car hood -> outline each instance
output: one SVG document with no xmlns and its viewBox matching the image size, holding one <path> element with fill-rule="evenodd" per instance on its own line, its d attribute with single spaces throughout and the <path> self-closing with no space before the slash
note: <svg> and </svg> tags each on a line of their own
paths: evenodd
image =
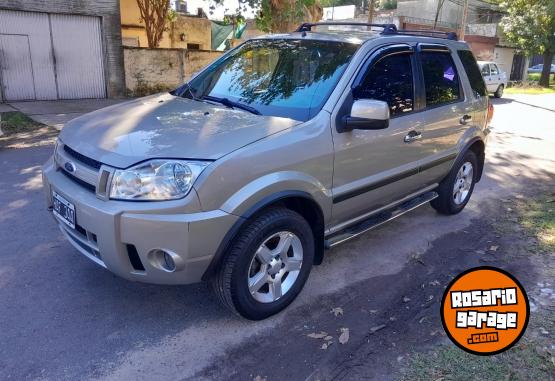
<svg viewBox="0 0 555 381">
<path fill-rule="evenodd" d="M 145 159 L 160 158 L 204 159 L 215 160 L 231 152 L 251 143 L 300 123 L 291 119 L 276 117 L 255 115 L 239 109 L 234 109 L 178 97 L 168 94 L 162 94 L 128 101 L 86 114 L 67 123 L 60 135 L 60 139 L 67 145 L 79 153 L 114 167 L 125 168 Z"/>
</svg>

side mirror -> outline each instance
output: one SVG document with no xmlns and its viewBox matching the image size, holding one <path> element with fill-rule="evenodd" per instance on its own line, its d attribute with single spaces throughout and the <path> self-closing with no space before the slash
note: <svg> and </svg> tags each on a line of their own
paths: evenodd
<svg viewBox="0 0 555 381">
<path fill-rule="evenodd" d="M 360 99 L 353 102 L 351 109 L 350 116 L 344 117 L 343 121 L 344 125 L 343 131 L 349 131 L 354 129 L 367 130 L 373 130 L 386 129 L 389 125 L 390 114 L 389 109 L 389 105 L 383 101 L 367 99 Z"/>
</svg>

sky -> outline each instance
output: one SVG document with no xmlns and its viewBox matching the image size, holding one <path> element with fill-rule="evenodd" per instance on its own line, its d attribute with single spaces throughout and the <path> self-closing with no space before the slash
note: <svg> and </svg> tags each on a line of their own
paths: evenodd
<svg viewBox="0 0 555 381">
<path fill-rule="evenodd" d="M 189 13 L 196 13 L 196 8 L 202 8 L 211 20 L 222 20 L 225 13 L 226 14 L 235 14 L 235 10 L 237 9 L 239 2 L 238 0 L 223 0 L 223 5 L 216 5 L 213 1 L 207 0 L 186 0 L 187 8 Z M 250 7 L 243 15 L 247 18 L 254 18 L 255 13 Z M 215 6 L 212 15 L 210 12 L 210 5 Z"/>
</svg>

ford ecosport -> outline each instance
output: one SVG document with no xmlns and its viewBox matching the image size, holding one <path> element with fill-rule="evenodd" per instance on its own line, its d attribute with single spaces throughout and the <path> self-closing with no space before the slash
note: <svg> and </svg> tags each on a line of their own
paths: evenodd
<svg viewBox="0 0 555 381">
<path fill-rule="evenodd" d="M 285 308 L 301 291 L 313 264 L 322 263 L 324 251 L 429 201 L 440 214 L 456 214 L 465 207 L 483 170 L 485 147 L 492 110 L 481 73 L 468 45 L 451 34 L 397 30 L 394 25 L 320 23 L 302 25 L 295 33 L 254 38 L 231 50 L 174 91 L 127 101 L 80 117 L 69 122 L 61 132 L 52 158 L 43 166 L 43 179 L 49 207 L 63 234 L 76 249 L 97 264 L 128 280 L 162 284 L 184 284 L 209 280 L 223 303 L 235 312 L 249 319 L 263 319 Z"/>
</svg>

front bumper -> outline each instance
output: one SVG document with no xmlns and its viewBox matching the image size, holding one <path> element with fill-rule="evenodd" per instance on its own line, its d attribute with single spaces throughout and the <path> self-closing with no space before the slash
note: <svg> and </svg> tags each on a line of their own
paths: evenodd
<svg viewBox="0 0 555 381">
<path fill-rule="evenodd" d="M 157 202 L 130 202 L 100 199 L 97 195 L 66 176 L 51 158 L 43 167 L 43 183 L 49 209 L 52 210 L 52 191 L 55 191 L 74 204 L 76 211 L 76 228 L 72 229 L 53 215 L 62 232 L 73 246 L 81 253 L 99 265 L 122 277 L 130 280 L 160 284 L 186 284 L 200 281 L 224 236 L 239 217 L 218 210 L 205 212 L 201 210 L 196 192 L 192 190 L 186 198 L 180 200 Z M 155 249 L 171 252 L 177 260 L 177 268 L 171 273 L 159 265 L 159 258 L 151 255 Z M 136 260 L 138 254 L 141 266 Z"/>
</svg>

